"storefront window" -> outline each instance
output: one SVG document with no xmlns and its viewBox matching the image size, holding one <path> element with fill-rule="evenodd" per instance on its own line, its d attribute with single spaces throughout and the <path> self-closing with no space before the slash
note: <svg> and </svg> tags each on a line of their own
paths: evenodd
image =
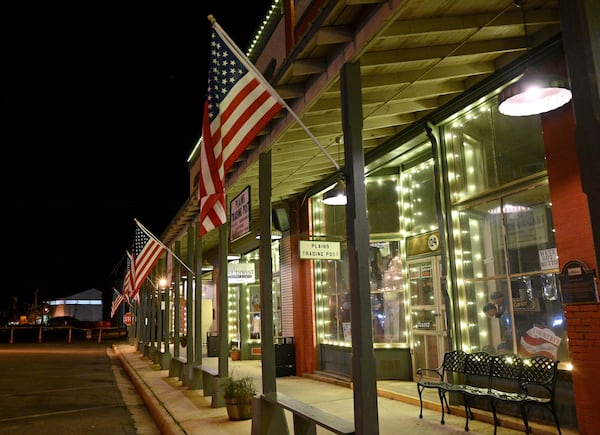
<svg viewBox="0 0 600 435">
<path fill-rule="evenodd" d="M 261 326 L 262 306 L 260 295 L 259 266 L 260 266 L 258 250 L 255 250 L 241 256 L 239 260 L 230 262 L 230 269 L 235 268 L 237 264 L 253 264 L 252 273 L 252 279 L 245 282 L 230 284 L 228 294 L 228 333 L 230 343 L 241 344 L 249 344 L 251 349 L 255 347 L 260 347 L 260 340 L 262 336 Z M 272 263 L 273 267 L 272 300 L 273 311 L 272 315 L 273 323 L 273 338 L 277 340 L 282 338 L 281 299 L 280 270 L 279 251 L 280 241 L 272 241 Z M 239 267 L 241 271 L 249 272 L 245 267 Z"/>
<path fill-rule="evenodd" d="M 545 168 L 542 136 L 539 117 L 506 117 L 497 113 L 497 107 L 485 104 L 462 114 L 443 127 L 449 172 L 450 197 L 453 204 L 452 219 L 453 224 L 454 262 L 457 276 L 459 320 L 462 345 L 465 350 L 486 350 L 494 353 L 515 352 L 523 356 L 543 354 L 566 363 L 569 359 L 562 306 L 557 287 L 558 260 L 555 245 L 550 201 Z"/>
<path fill-rule="evenodd" d="M 406 237 L 435 230 L 438 228 L 433 168 L 433 160 L 429 157 L 430 153 L 425 153 L 426 160 L 420 159 L 402 164 L 401 188 L 402 196 L 402 209 L 404 212 L 402 216 L 402 227 Z M 428 149 L 428 145 L 424 145 L 424 150 Z"/>
<path fill-rule="evenodd" d="M 312 210 L 312 238 L 318 240 L 340 241 L 341 247 L 341 260 L 313 260 L 314 279 L 315 287 L 317 327 L 317 338 L 320 343 L 347 346 L 351 346 L 350 311 L 350 290 L 348 278 L 348 270 L 345 217 L 345 208 L 338 206 L 327 206 L 320 200 L 321 195 L 317 195 L 311 200 Z"/>
<path fill-rule="evenodd" d="M 370 235 L 374 238 L 370 244 L 370 284 L 373 339 L 376 347 L 407 345 L 406 314 L 402 266 L 399 237 L 400 226 L 399 209 L 399 175 L 397 168 L 367 178 L 367 200 L 369 219 Z M 313 219 L 313 234 L 325 240 L 341 240 L 342 260 L 314 261 L 315 285 L 317 304 L 318 338 L 321 343 L 351 346 L 350 290 L 348 276 L 345 209 L 343 207 L 325 206 L 317 195 L 312 201 Z M 397 240 L 382 240 L 392 238 Z"/>
<path fill-rule="evenodd" d="M 375 344 L 381 343 L 398 344 L 407 342 L 407 338 L 404 278 L 404 271 L 399 249 L 399 242 L 370 242 L 370 276 L 371 304 L 373 331 L 373 340 Z"/>
<path fill-rule="evenodd" d="M 540 119 L 536 116 L 522 117 L 510 117 L 500 114 L 497 109 L 497 105 L 486 102 L 459 115 L 444 127 L 444 138 L 446 146 L 449 172 L 448 177 L 452 187 L 452 201 L 456 202 L 465 200 L 507 184 L 511 182 L 545 170 L 544 150 Z"/>
</svg>

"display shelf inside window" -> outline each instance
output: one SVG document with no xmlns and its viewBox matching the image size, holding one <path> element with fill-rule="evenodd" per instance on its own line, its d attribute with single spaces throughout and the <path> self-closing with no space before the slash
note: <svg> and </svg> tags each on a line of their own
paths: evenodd
<svg viewBox="0 0 600 435">
<path fill-rule="evenodd" d="M 407 342 L 406 325 L 405 300 L 403 282 L 403 271 L 401 259 L 397 251 L 395 242 L 372 243 L 371 272 L 370 284 L 371 288 L 371 305 L 373 328 L 373 339 L 375 345 L 395 345 Z"/>
<path fill-rule="evenodd" d="M 260 304 L 258 295 L 252 295 L 250 303 L 250 309 L 249 313 L 250 319 L 250 339 L 252 340 L 261 339 L 260 333 L 261 323 L 261 315 Z"/>
</svg>

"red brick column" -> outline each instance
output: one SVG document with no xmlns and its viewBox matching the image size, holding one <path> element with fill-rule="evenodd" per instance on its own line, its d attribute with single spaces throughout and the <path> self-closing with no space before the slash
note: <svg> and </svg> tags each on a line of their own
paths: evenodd
<svg viewBox="0 0 600 435">
<path fill-rule="evenodd" d="M 582 304 L 580 305 L 568 305 L 565 310 L 568 329 L 569 349 L 573 365 L 572 377 L 576 404 L 579 432 L 583 435 L 598 433 L 598 408 L 597 404 L 599 390 L 597 380 L 600 370 L 600 304 Z"/>
<path fill-rule="evenodd" d="M 560 267 L 570 260 L 580 260 L 590 267 L 596 264 L 589 210 L 586 196 L 581 187 L 580 172 L 575 143 L 575 126 L 571 103 L 564 107 L 543 116 L 542 121 L 549 183 L 556 243 Z M 597 407 L 598 387 L 595 381 L 600 373 L 600 305 L 595 303 L 564 306 L 569 342 L 569 350 L 573 366 L 572 376 L 579 432 L 584 435 L 597 433 L 598 412 Z"/>
<path fill-rule="evenodd" d="M 291 250 L 291 260 L 294 312 L 294 329 L 296 361 L 296 375 L 301 376 L 307 373 L 314 373 L 318 366 L 316 338 L 314 294 L 312 261 L 299 260 L 299 239 L 298 234 L 310 234 L 308 200 L 298 200 L 290 204 Z"/>
</svg>

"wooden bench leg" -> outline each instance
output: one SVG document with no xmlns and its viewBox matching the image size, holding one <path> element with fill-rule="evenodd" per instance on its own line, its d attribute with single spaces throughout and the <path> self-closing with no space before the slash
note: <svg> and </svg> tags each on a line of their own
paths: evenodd
<svg viewBox="0 0 600 435">
<path fill-rule="evenodd" d="M 294 435 L 316 435 L 316 424 L 305 419 L 295 414 L 293 415 L 294 431 Z"/>
</svg>

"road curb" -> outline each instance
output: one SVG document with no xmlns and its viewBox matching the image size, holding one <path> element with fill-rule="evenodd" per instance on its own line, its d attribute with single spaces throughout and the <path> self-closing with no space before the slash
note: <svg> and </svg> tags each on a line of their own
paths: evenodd
<svg viewBox="0 0 600 435">
<path fill-rule="evenodd" d="M 112 347 L 118 357 L 120 362 L 135 388 L 140 395 L 150 414 L 161 432 L 166 435 L 178 435 L 187 434 L 180 427 L 177 421 L 170 415 L 147 385 L 137 373 L 125 356 L 124 357 L 117 346 L 113 344 Z"/>
</svg>

